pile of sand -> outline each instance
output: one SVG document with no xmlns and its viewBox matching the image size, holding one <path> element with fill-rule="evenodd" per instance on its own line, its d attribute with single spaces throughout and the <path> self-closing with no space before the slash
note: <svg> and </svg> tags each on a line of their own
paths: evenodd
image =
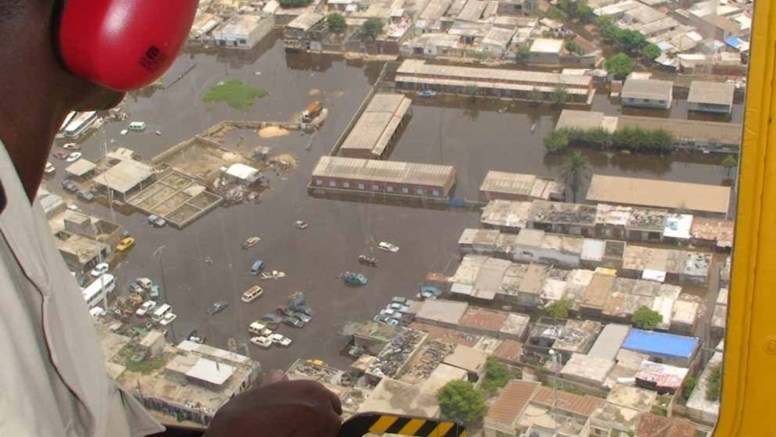
<svg viewBox="0 0 776 437">
<path fill-rule="evenodd" d="M 258 135 L 262 138 L 271 138 L 283 136 L 290 134 L 288 130 L 280 127 L 273 126 L 269 126 L 259 130 Z"/>
<path fill-rule="evenodd" d="M 282 154 L 275 155 L 271 157 L 271 161 L 276 162 L 286 168 L 291 168 L 296 167 L 297 163 L 297 159 L 291 154 L 284 153 Z"/>
<path fill-rule="evenodd" d="M 308 94 L 311 96 L 315 96 L 319 94 L 320 94 L 321 91 L 318 89 L 314 88 L 310 90 Z"/>
</svg>

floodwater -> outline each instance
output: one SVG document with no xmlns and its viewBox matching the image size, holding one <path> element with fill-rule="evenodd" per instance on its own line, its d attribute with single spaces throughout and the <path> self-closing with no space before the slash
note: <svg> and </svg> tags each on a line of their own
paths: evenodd
<svg viewBox="0 0 776 437">
<path fill-rule="evenodd" d="M 314 137 L 297 133 L 275 138 L 251 138 L 248 146 L 266 145 L 298 157 L 298 168 L 288 174 L 272 175 L 272 185 L 259 202 L 216 209 L 183 230 L 152 228 L 141 214 L 123 215 L 98 204 L 82 204 L 85 211 L 117 221 L 137 237 L 137 245 L 115 270 L 122 293 L 136 277 L 147 276 L 163 284 L 164 297 L 178 316 L 171 333 L 177 341 L 192 329 L 198 329 L 213 346 L 226 348 L 228 338 L 248 342 L 247 324 L 284 303 L 293 291 L 302 290 L 315 313 L 312 323 L 301 330 L 283 326 L 279 330 L 295 340 L 289 349 L 262 350 L 249 344 L 250 354 L 267 369 L 285 368 L 297 358 L 318 358 L 340 367 L 350 361 L 340 353 L 348 339 L 338 334 L 347 322 L 369 320 L 396 295 L 412 297 L 428 271 L 451 273 L 459 257 L 456 244 L 462 228 L 479 226 L 477 212 L 435 210 L 310 198 L 305 190 L 310 173 L 319 156 L 327 154 L 380 73 L 381 64 L 352 62 L 329 56 L 286 55 L 279 41 L 269 41 L 253 52 L 228 55 L 190 54 L 182 56 L 168 75 L 168 83 L 196 64 L 170 88 L 145 96 L 131 96 L 124 106 L 131 116 L 127 122 L 109 123 L 83 143 L 84 158 L 97 159 L 106 147 L 125 146 L 148 158 L 224 119 L 287 120 L 312 100 L 321 100 L 330 113 L 325 125 Z M 416 101 L 413 117 L 390 158 L 454 164 L 459 171 L 457 196 L 472 197 L 487 169 L 555 175 L 558 163 L 544 156 L 541 137 L 553 128 L 556 112 L 538 108 L 531 113 L 497 112 L 506 102 L 447 103 Z M 726 172 L 708 162 L 670 162 L 667 158 L 589 153 L 594 172 L 712 183 L 720 183 Z M 239 78 L 251 85 L 269 90 L 270 95 L 243 112 L 221 104 L 202 104 L 201 97 L 213 85 L 227 78 Z M 287 278 L 262 282 L 247 272 L 254 258 L 266 261 L 268 270 L 286 271 Z M 370 284 L 360 288 L 346 287 L 338 276 L 348 270 L 366 273 Z M 263 297 L 249 305 L 239 301 L 241 292 L 257 282 L 266 289 Z M 147 133 L 122 136 L 118 133 L 131 119 L 148 122 Z M 205 314 L 206 305 L 219 300 L 229 301 L 230 307 L 213 317 Z M 52 158 L 59 171 L 47 184 L 59 193 L 65 163 Z M 360 253 L 378 257 L 379 268 L 361 267 L 356 261 Z M 396 255 L 375 250 L 378 241 L 390 241 L 402 247 Z M 263 240 L 251 250 L 242 250 L 239 243 L 256 234 Z M 292 224 L 297 220 L 309 222 L 309 229 L 299 231 Z M 532 123 L 538 123 L 535 133 L 529 133 Z"/>
</svg>

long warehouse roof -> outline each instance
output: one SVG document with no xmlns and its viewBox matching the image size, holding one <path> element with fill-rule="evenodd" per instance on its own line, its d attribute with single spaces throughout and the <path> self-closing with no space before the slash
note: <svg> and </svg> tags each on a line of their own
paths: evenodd
<svg viewBox="0 0 776 437">
<path fill-rule="evenodd" d="M 312 173 L 312 177 L 322 177 L 343 178 L 377 182 L 401 183 L 431 186 L 445 186 L 455 173 L 455 169 L 451 166 L 390 161 L 383 161 L 353 158 L 322 156 Z"/>
</svg>

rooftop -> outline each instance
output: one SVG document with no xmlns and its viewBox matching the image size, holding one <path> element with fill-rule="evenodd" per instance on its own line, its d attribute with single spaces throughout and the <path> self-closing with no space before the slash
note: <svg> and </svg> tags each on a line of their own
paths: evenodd
<svg viewBox="0 0 776 437">
<path fill-rule="evenodd" d="M 649 79 L 627 79 L 624 84 L 621 92 L 622 98 L 669 100 L 672 94 L 673 82 L 669 81 Z"/>
<path fill-rule="evenodd" d="M 735 90 L 735 83 L 716 82 L 693 80 L 690 86 L 689 94 L 687 99 L 688 103 L 695 103 L 732 106 L 733 102 Z"/>
<path fill-rule="evenodd" d="M 94 178 L 93 181 L 98 184 L 106 187 L 118 193 L 125 193 L 150 178 L 154 173 L 153 168 L 141 162 L 134 160 L 122 160 L 122 161 Z"/>
<path fill-rule="evenodd" d="M 522 354 L 523 348 L 523 343 L 516 341 L 507 339 L 507 340 L 502 341 L 500 345 L 496 349 L 493 353 L 493 356 L 502 360 L 510 362 L 518 362 Z"/>
<path fill-rule="evenodd" d="M 570 359 L 566 362 L 561 371 L 561 375 L 578 379 L 580 379 L 600 385 L 602 385 L 615 364 L 614 360 L 595 357 L 577 353 L 573 353 Z"/>
<path fill-rule="evenodd" d="M 655 415 L 648 412 L 640 417 L 636 430 L 636 436 L 653 436 L 676 437 L 694 437 L 696 429 L 692 422 L 682 419 Z"/>
<path fill-rule="evenodd" d="M 69 174 L 77 177 L 81 177 L 88 173 L 96 168 L 96 164 L 86 159 L 82 158 L 67 167 L 65 171 Z"/>
<path fill-rule="evenodd" d="M 412 329 L 423 331 L 428 333 L 429 340 L 439 340 L 450 343 L 459 344 L 472 347 L 476 345 L 481 338 L 481 336 L 467 333 L 454 329 L 445 328 L 430 324 L 419 322 L 413 322 L 408 326 Z"/>
<path fill-rule="evenodd" d="M 697 120 L 686 120 L 674 118 L 667 119 L 654 117 L 620 115 L 617 121 L 617 129 L 631 128 L 652 129 L 663 129 L 668 131 L 678 140 L 693 142 L 700 142 L 730 145 L 741 145 L 743 126 L 739 123 L 732 123 Z"/>
<path fill-rule="evenodd" d="M 447 183 L 455 174 L 455 169 L 451 166 L 401 162 L 326 156 L 322 156 L 318 162 L 312 173 L 312 177 L 325 177 L 355 179 L 367 181 L 397 183 L 444 187 Z"/>
<path fill-rule="evenodd" d="M 628 204 L 721 214 L 727 214 L 729 206 L 730 187 L 717 186 L 660 180 L 632 178 L 601 175 L 593 175 L 587 194 L 588 201 L 621 204 Z"/>
<path fill-rule="evenodd" d="M 563 391 L 554 392 L 552 388 L 541 386 L 535 393 L 530 402 L 547 407 L 551 407 L 555 406 L 558 410 L 579 416 L 589 417 L 605 400 L 594 396 L 584 395 L 578 395 Z"/>
<path fill-rule="evenodd" d="M 486 352 L 466 346 L 461 345 L 457 345 L 454 350 L 453 353 L 444 358 L 443 363 L 452 366 L 463 369 L 470 372 L 478 373 L 482 373 L 484 370 L 488 355 Z"/>
<path fill-rule="evenodd" d="M 467 302 L 458 302 L 457 301 L 439 300 L 428 300 L 424 301 L 416 316 L 417 319 L 429 321 L 433 321 L 451 325 L 457 325 L 468 308 Z"/>
<path fill-rule="evenodd" d="M 666 389 L 674 391 L 680 388 L 688 372 L 688 369 L 649 361 L 643 361 L 639 371 L 635 376 L 638 382 L 647 383 L 651 387 L 655 387 L 660 392 Z"/>
<path fill-rule="evenodd" d="M 558 39 L 537 38 L 533 42 L 530 47 L 530 53 L 547 53 L 558 54 L 562 51 L 564 44 L 564 40 Z"/>
<path fill-rule="evenodd" d="M 410 108 L 411 100 L 400 94 L 393 94 L 379 93 L 374 95 L 371 101 L 365 109 L 341 146 L 341 150 L 367 150 L 377 157 L 382 156 L 401 121 Z"/>
<path fill-rule="evenodd" d="M 612 133 L 616 126 L 617 117 L 606 116 L 603 112 L 563 109 L 556 125 L 556 129 L 566 128 L 571 129 L 578 129 L 587 130 L 597 128 L 603 128 Z"/>
<path fill-rule="evenodd" d="M 501 424 L 511 427 L 520 415 L 540 386 L 538 382 L 515 380 L 511 380 L 500 392 L 495 401 L 489 409 L 485 418 L 486 426 L 489 422 Z"/>
<path fill-rule="evenodd" d="M 488 225 L 518 228 L 525 228 L 534 203 L 527 201 L 523 201 L 491 200 L 483 209 L 481 217 L 481 222 Z"/>
<path fill-rule="evenodd" d="M 474 328 L 478 330 L 483 330 L 498 333 L 507 318 L 508 313 L 476 307 L 469 307 L 460 320 L 460 326 Z"/>
<path fill-rule="evenodd" d="M 377 385 L 369 397 L 359 407 L 358 412 L 373 412 L 377 411 L 390 414 L 424 417 L 436 417 L 439 411 L 439 405 L 436 397 L 436 393 L 425 388 L 425 384 L 411 384 L 384 377 Z"/>
<path fill-rule="evenodd" d="M 594 226 L 596 217 L 596 207 L 591 205 L 554 202 L 535 200 L 528 220 L 535 222 L 574 225 Z"/>
<path fill-rule="evenodd" d="M 540 178 L 534 175 L 502 172 L 496 171 L 489 171 L 480 187 L 480 192 L 497 193 L 526 196 L 530 198 L 547 199 L 555 195 L 562 193 L 563 189 L 562 185 L 555 181 L 548 179 Z"/>
<path fill-rule="evenodd" d="M 316 13 L 310 12 L 305 12 L 292 20 L 291 22 L 287 24 L 287 27 L 304 31 L 308 31 L 310 29 L 315 25 L 324 19 L 324 15 Z"/>
<path fill-rule="evenodd" d="M 699 339 L 692 337 L 688 337 L 665 333 L 632 329 L 622 346 L 623 348 L 652 355 L 684 358 L 688 359 L 693 356 L 698 346 Z"/>
<path fill-rule="evenodd" d="M 630 330 L 630 326 L 611 323 L 604 326 L 604 327 L 588 353 L 589 356 L 605 359 L 612 360 L 616 358 L 618 353 Z"/>
</svg>

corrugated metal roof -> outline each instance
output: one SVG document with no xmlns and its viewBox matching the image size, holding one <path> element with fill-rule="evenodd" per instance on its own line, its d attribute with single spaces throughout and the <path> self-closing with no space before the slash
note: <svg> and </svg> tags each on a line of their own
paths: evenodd
<svg viewBox="0 0 776 437">
<path fill-rule="evenodd" d="M 98 184 L 105 186 L 116 192 L 125 193 L 149 178 L 153 175 L 153 168 L 141 162 L 133 160 L 124 160 L 94 178 L 93 181 Z"/>
<path fill-rule="evenodd" d="M 553 86 L 561 84 L 571 87 L 588 87 L 592 82 L 592 78 L 587 76 L 567 75 L 556 73 L 501 69 L 468 67 L 427 64 L 425 60 L 404 60 L 397 71 L 397 75 L 419 75 L 448 77 L 472 81 L 476 80 L 512 82 L 525 82 L 539 85 L 543 84 Z"/>
<path fill-rule="evenodd" d="M 370 150 L 376 157 L 381 156 L 404 116 L 410 108 L 411 100 L 400 94 L 380 94 L 374 94 L 374 96 L 341 146 L 341 150 Z"/>
<path fill-rule="evenodd" d="M 559 410 L 586 417 L 588 417 L 606 400 L 593 396 L 586 395 L 582 396 L 562 391 L 556 391 L 548 387 L 541 387 L 536 392 L 530 402 L 534 403 L 547 407 L 553 407 L 553 405 Z"/>
<path fill-rule="evenodd" d="M 732 106 L 735 92 L 735 84 L 731 83 L 704 81 L 693 80 L 691 84 L 687 100 L 690 103 L 712 104 L 719 105 L 725 105 Z"/>
<path fill-rule="evenodd" d="M 521 413 L 540 385 L 539 382 L 512 380 L 501 390 L 498 397 L 489 409 L 485 420 L 502 423 L 511 426 Z"/>
<path fill-rule="evenodd" d="M 629 79 L 624 82 L 621 94 L 622 98 L 628 98 L 658 100 L 668 100 L 671 98 L 673 82 L 660 80 L 648 79 Z"/>
<path fill-rule="evenodd" d="M 657 355 L 672 356 L 684 358 L 688 358 L 692 356 L 698 345 L 698 339 L 693 337 L 688 337 L 665 333 L 633 329 L 631 331 L 623 344 L 623 348 L 652 355 Z"/>
<path fill-rule="evenodd" d="M 443 187 L 450 177 L 455 175 L 455 170 L 452 166 L 412 163 L 393 161 L 382 161 L 353 158 L 322 156 L 312 173 L 312 177 L 325 177 L 355 179 L 368 181 L 411 184 Z"/>
</svg>

